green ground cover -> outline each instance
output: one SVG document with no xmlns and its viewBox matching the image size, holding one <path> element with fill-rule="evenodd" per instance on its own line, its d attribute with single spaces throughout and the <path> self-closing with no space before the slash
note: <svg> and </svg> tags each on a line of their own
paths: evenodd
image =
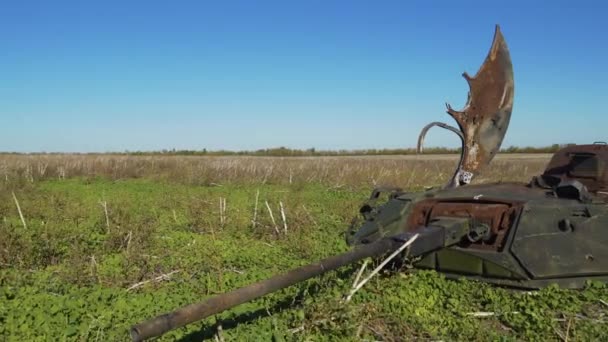
<svg viewBox="0 0 608 342">
<path fill-rule="evenodd" d="M 0 341 L 128 341 L 128 327 L 143 320 L 187 304 L 347 250 L 342 234 L 370 191 L 311 184 L 257 184 L 189 185 L 143 179 L 114 180 L 82 178 L 4 185 L 0 189 Z M 277 341 L 444 340 L 608 340 L 607 317 L 608 288 L 604 284 L 590 283 L 585 291 L 560 290 L 552 287 L 533 293 L 507 290 L 467 280 L 451 281 L 432 271 L 387 273 L 374 278 L 348 303 L 342 302 L 360 265 L 356 264 L 294 286 L 165 335 L 161 340 L 199 341 L 203 339 L 214 339 L 221 323 L 221 335 L 226 341 L 267 340 Z M 28 226 L 23 226 L 12 196 L 14 190 Z M 169 279 L 149 282 L 129 290 L 134 285 L 167 274 Z M 285 209 L 287 228 L 286 234 L 280 214 L 280 202 Z M 257 190 L 259 195 L 256 225 L 252 224 Z M 471 312 L 492 312 L 490 317 L 474 317 Z M 277 229 L 266 208 L 266 200 L 272 209 Z M 220 211 L 221 198 L 226 200 L 225 212 Z"/>
</svg>

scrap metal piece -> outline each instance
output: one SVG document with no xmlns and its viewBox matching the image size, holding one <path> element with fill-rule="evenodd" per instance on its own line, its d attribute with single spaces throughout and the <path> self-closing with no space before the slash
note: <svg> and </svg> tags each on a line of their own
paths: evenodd
<svg viewBox="0 0 608 342">
<path fill-rule="evenodd" d="M 458 165 L 450 181 L 447 186 L 449 188 L 457 186 L 457 179 L 462 178 L 461 173 L 461 167 L 463 160 L 464 155 L 462 151 L 464 151 L 465 143 L 465 139 L 463 133 L 459 129 L 449 125 L 442 122 L 431 122 L 424 127 L 419 135 L 416 152 L 418 153 L 422 153 L 424 140 L 428 131 L 433 127 L 437 126 L 444 129 L 448 130 L 456 134 L 459 138 L 461 142 L 461 148 L 461 153 Z"/>
<path fill-rule="evenodd" d="M 422 152 L 424 140 L 429 129 L 435 126 L 441 127 L 454 133 L 459 137 L 463 145 L 464 143 L 464 136 L 462 132 L 456 128 L 452 126 L 446 124 L 442 122 L 431 122 L 424 127 L 419 135 L 417 146 L 417 153 L 421 153 Z"/>
<path fill-rule="evenodd" d="M 457 123 L 464 136 L 464 148 L 462 152 L 462 160 L 459 175 L 468 174 L 475 175 L 488 165 L 499 150 L 509 125 L 513 105 L 514 93 L 514 86 L 513 69 L 509 51 L 505 40 L 497 24 L 492 45 L 486 58 L 475 76 L 471 77 L 465 72 L 462 76 L 467 80 L 470 90 L 466 106 L 460 111 L 456 111 L 447 103 L 447 113 L 453 117 Z M 458 179 L 459 186 L 468 183 Z"/>
<path fill-rule="evenodd" d="M 487 57 L 474 77 L 465 72 L 463 76 L 467 81 L 470 89 L 465 107 L 460 111 L 455 110 L 447 103 L 447 113 L 454 118 L 458 125 L 460 131 L 444 123 L 434 122 L 424 127 L 419 137 L 418 144 L 418 153 L 422 150 L 422 144 L 428 129 L 434 126 L 442 127 L 456 133 L 462 139 L 462 148 L 460 162 L 454 174 L 447 187 L 451 188 L 470 183 L 473 177 L 489 164 L 500 148 L 509 124 L 513 106 L 514 92 L 514 85 L 513 70 L 509 50 L 498 25 L 496 25 L 494 39 Z"/>
</svg>

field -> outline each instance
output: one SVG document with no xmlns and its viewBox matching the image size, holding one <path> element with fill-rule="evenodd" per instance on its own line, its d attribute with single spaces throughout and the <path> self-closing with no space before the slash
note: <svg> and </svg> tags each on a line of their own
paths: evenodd
<svg viewBox="0 0 608 342">
<path fill-rule="evenodd" d="M 265 157 L 206 157 L 91 155 L 0 155 L 0 341 L 128 341 L 128 327 L 145 319 L 331 255 L 347 250 L 342 234 L 374 186 L 391 184 L 412 190 L 444 184 L 452 173 L 456 156 L 326 157 L 277 158 Z M 361 264 L 355 264 L 291 287 L 163 336 L 162 341 L 238 340 L 313 341 L 496 340 L 553 340 L 576 341 L 607 340 L 608 289 L 605 284 L 592 283 L 583 291 L 560 290 L 552 287 L 536 292 L 515 291 L 466 280 L 451 281 L 434 272 L 411 270 L 377 275 L 347 303 L 343 301 Z M 488 172 L 475 181 L 526 181 L 543 170 L 549 155 L 499 155 Z"/>
</svg>

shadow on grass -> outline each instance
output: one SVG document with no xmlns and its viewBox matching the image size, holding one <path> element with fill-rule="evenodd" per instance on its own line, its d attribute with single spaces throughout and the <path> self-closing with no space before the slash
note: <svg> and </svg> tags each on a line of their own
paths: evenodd
<svg viewBox="0 0 608 342">
<path fill-rule="evenodd" d="M 216 324 L 207 324 L 198 331 L 190 333 L 177 341 L 182 342 L 189 342 L 200 341 L 209 339 L 213 339 L 217 332 L 218 324 L 221 324 L 223 331 L 232 329 L 239 325 L 251 322 L 261 318 L 270 316 L 269 312 L 279 312 L 283 310 L 300 306 L 306 296 L 314 296 L 323 292 L 328 286 L 319 282 L 306 286 L 302 283 L 295 297 L 282 300 L 276 303 L 271 308 L 262 308 L 251 312 L 240 314 L 234 317 L 225 319 L 219 319 Z M 335 272 L 335 276 L 343 279 L 347 279 L 353 274 L 353 270 L 348 267 L 344 270 Z"/>
</svg>

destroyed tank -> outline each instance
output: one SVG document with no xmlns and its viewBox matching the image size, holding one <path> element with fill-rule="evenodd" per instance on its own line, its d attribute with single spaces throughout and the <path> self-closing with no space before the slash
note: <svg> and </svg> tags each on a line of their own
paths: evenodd
<svg viewBox="0 0 608 342">
<path fill-rule="evenodd" d="M 439 122 L 433 122 L 423 128 L 418 140 L 418 151 L 422 152 L 424 138 L 431 127 L 436 126 L 453 131 L 462 141 L 461 155 L 454 173 L 445 186 L 418 192 L 409 192 L 394 188 L 374 189 L 368 201 L 363 204 L 358 215 L 361 222 L 346 229 L 346 240 L 352 250 L 227 293 L 176 310 L 135 325 L 130 329 L 133 342 L 151 338 L 310 278 L 369 257 L 378 258 L 391 254 L 398 261 L 409 261 L 416 268 L 433 269 L 450 277 L 467 278 L 516 288 L 537 289 L 553 284 L 566 288 L 582 288 L 588 280 L 608 281 L 608 156 L 608 145 L 604 143 L 569 146 L 555 153 L 543 173 L 524 183 L 471 184 L 472 179 L 481 173 L 499 151 L 510 121 L 514 96 L 513 68 L 508 48 L 500 29 L 496 26 L 493 42 L 487 57 L 475 76 L 463 75 L 471 88 L 464 110 L 458 111 L 447 105 L 447 113 L 455 119 L 458 128 Z"/>
</svg>

